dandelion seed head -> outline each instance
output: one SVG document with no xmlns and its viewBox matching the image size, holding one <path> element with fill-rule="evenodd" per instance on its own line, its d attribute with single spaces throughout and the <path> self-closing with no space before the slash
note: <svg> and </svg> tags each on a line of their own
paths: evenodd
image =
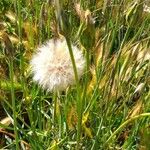
<svg viewBox="0 0 150 150">
<path fill-rule="evenodd" d="M 75 79 L 74 72 L 67 44 L 65 40 L 55 40 L 51 39 L 45 44 L 41 46 L 37 49 L 37 53 L 34 54 L 32 59 L 31 61 L 31 65 L 33 76 L 33 80 L 37 82 L 42 88 L 47 90 L 48 91 L 60 91 L 64 90 L 70 85 L 76 84 L 75 83 Z M 85 60 L 82 53 L 76 46 L 72 45 L 72 49 L 74 56 L 79 79 L 82 75 L 84 70 L 85 64 Z"/>
</svg>

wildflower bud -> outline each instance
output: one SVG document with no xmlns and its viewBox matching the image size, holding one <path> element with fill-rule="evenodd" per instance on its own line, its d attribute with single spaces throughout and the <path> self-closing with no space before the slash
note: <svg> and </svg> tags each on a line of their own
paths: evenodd
<svg viewBox="0 0 150 150">
<path fill-rule="evenodd" d="M 95 23 L 94 19 L 91 14 L 91 11 L 87 9 L 87 10 L 84 11 L 83 8 L 82 10 L 80 4 L 76 4 L 75 7 L 75 11 L 76 9 L 77 14 L 80 18 L 80 19 L 84 24 L 85 25 L 81 35 L 80 37 L 80 41 L 83 46 L 87 49 L 90 50 L 88 49 L 92 49 L 92 48 L 95 43 L 95 30 L 94 23 Z"/>
</svg>

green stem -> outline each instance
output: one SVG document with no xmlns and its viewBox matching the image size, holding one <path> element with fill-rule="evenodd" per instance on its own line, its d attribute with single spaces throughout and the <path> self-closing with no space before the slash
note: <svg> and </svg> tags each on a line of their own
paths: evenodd
<svg viewBox="0 0 150 150">
<path fill-rule="evenodd" d="M 95 150 L 96 148 L 95 149 L 98 139 L 99 133 L 100 133 L 103 120 L 103 118 L 102 118 L 97 131 L 95 139 L 92 146 L 91 150 Z"/>
<path fill-rule="evenodd" d="M 80 88 L 78 76 L 76 65 L 72 49 L 71 45 L 71 41 L 70 40 L 69 35 L 66 29 L 67 29 L 65 25 L 65 23 L 61 15 L 61 9 L 62 11 L 61 5 L 61 1 L 59 0 L 55 0 L 56 10 L 56 15 L 60 25 L 61 29 L 61 31 L 63 31 L 66 41 L 66 42 L 68 46 L 70 57 L 71 59 L 74 72 L 75 79 L 76 83 L 77 95 L 77 108 L 78 118 L 77 133 L 77 149 L 79 149 L 79 146 L 81 133 L 82 115 L 82 99 L 80 97 Z"/>
<path fill-rule="evenodd" d="M 116 129 L 113 133 L 108 139 L 105 143 L 104 146 L 106 146 L 118 132 L 128 124 L 133 121 L 139 118 L 144 117 L 150 116 L 150 113 L 144 113 L 139 115 L 138 115 L 131 118 L 127 120 Z"/>
<path fill-rule="evenodd" d="M 9 67 L 9 71 L 11 86 L 11 95 L 12 103 L 13 113 L 14 127 L 15 138 L 16 144 L 16 150 L 19 150 L 19 141 L 17 129 L 17 122 L 16 107 L 15 96 L 14 83 L 13 78 L 14 78 L 13 63 L 13 58 L 11 58 L 10 61 Z"/>
<path fill-rule="evenodd" d="M 59 127 L 59 137 L 61 140 L 63 133 L 62 135 L 63 130 L 62 115 L 62 110 L 61 106 L 60 95 L 59 91 L 55 91 L 53 96 L 54 104 L 54 113 L 53 117 L 54 129 L 56 127 L 56 123 L 58 123 Z M 58 116 L 57 111 L 57 105 L 59 107 L 58 110 L 59 108 L 59 113 L 60 113 Z"/>
<path fill-rule="evenodd" d="M 54 126 L 55 128 L 57 117 L 56 113 L 57 109 L 57 91 L 55 91 L 53 95 L 54 104 L 54 108 L 53 121 Z"/>
<path fill-rule="evenodd" d="M 71 45 L 71 43 L 68 37 L 66 37 L 66 40 L 69 51 L 72 63 L 75 77 L 76 83 L 77 88 L 79 88 L 79 87 L 78 75 L 76 65 L 73 53 Z"/>
<path fill-rule="evenodd" d="M 58 93 L 59 98 L 59 102 L 58 100 L 59 106 L 59 114 L 60 112 L 59 117 L 59 138 L 62 139 L 63 133 L 63 124 L 62 120 L 63 122 L 62 118 L 62 114 L 63 114 L 61 102 L 60 95 Z"/>
<path fill-rule="evenodd" d="M 82 121 L 82 99 L 80 97 L 80 88 L 79 83 L 77 70 L 74 57 L 71 45 L 71 43 L 68 37 L 66 37 L 66 41 L 68 46 L 69 51 L 72 63 L 75 77 L 76 82 L 77 94 L 77 109 L 78 117 L 77 132 L 77 148 L 75 149 L 79 149 L 80 139 L 81 134 L 81 130 L 82 126 L 81 127 Z"/>
<path fill-rule="evenodd" d="M 85 82 L 85 86 L 83 87 L 83 91 L 82 94 L 83 92 L 82 97 L 83 106 L 86 106 L 87 104 L 87 91 L 89 80 L 90 65 L 90 51 L 88 48 L 86 51 L 86 69 L 85 80 L 84 84 Z"/>
</svg>

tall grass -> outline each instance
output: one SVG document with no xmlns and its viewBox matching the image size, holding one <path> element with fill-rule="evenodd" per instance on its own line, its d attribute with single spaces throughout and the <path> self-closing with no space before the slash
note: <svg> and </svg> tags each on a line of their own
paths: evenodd
<svg viewBox="0 0 150 150">
<path fill-rule="evenodd" d="M 88 0 L 75 2 L 66 0 L 54 2 L 50 1 L 39 1 L 35 0 L 31 1 L 13 1 L 9 0 L 0 2 L 0 51 L 0 95 L 1 107 L 0 124 L 0 149 L 41 149 L 45 150 L 66 149 L 90 149 L 95 150 L 100 149 L 149 149 L 149 144 L 150 132 L 149 128 L 150 118 L 150 60 L 150 13 L 144 8 L 149 6 L 149 2 L 141 0 L 101 1 L 92 1 Z M 76 79 L 76 85 L 69 87 L 63 92 L 58 94 L 44 91 L 43 89 L 33 82 L 29 64 L 32 54 L 36 51 L 36 47 L 50 38 L 61 38 L 63 35 L 66 39 L 73 65 Z M 80 81 L 78 80 L 76 67 L 72 51 L 71 42 L 77 45 L 83 52 L 86 59 L 86 65 L 85 72 Z M 6 119 L 10 119 L 6 124 Z"/>
</svg>

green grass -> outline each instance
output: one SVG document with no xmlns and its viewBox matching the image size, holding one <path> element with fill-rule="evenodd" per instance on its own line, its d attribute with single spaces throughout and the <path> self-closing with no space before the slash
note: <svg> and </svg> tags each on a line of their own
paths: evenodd
<svg viewBox="0 0 150 150">
<path fill-rule="evenodd" d="M 115 0 L 109 1 L 106 0 L 94 1 L 87 0 L 78 2 L 80 8 L 76 6 L 78 4 L 73 1 L 63 0 L 59 2 L 55 3 L 51 1 L 39 1 L 35 0 L 31 1 L 17 1 L 5 0 L 0 3 L 0 100 L 1 104 L 0 109 L 0 149 L 17 149 L 54 150 L 61 149 L 110 150 L 118 149 L 129 150 L 143 149 L 148 150 L 150 146 L 149 144 L 150 132 L 149 126 L 150 122 L 150 27 L 150 12 L 144 11 L 145 5 L 150 6 L 149 1 L 137 0 L 123 0 L 119 1 Z M 37 46 L 43 43 L 50 38 L 59 38 L 63 35 L 66 39 L 73 65 L 76 79 L 76 85 L 70 87 L 61 93 L 56 93 L 46 92 L 33 82 L 29 64 L 33 53 L 36 51 Z M 80 81 L 78 79 L 74 57 L 72 53 L 71 42 L 77 45 L 83 52 L 86 59 L 86 63 L 85 72 Z M 9 124 L 3 122 L 7 116 L 10 118 Z"/>
</svg>

